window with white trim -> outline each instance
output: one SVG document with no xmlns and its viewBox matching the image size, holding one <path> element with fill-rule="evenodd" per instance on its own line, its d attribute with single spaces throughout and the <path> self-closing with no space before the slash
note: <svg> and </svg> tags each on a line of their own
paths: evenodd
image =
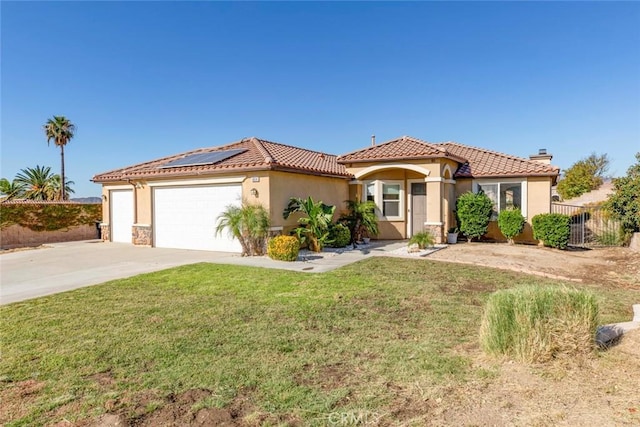
<svg viewBox="0 0 640 427">
<path fill-rule="evenodd" d="M 475 191 L 482 191 L 493 201 L 493 210 L 491 220 L 496 221 L 500 211 L 508 209 L 519 209 L 524 216 L 527 217 L 526 194 L 526 181 L 518 180 L 487 180 L 474 183 Z"/>
<path fill-rule="evenodd" d="M 376 180 L 374 181 L 365 181 L 363 184 L 364 190 L 363 199 L 366 201 L 373 201 L 377 206 L 378 217 L 383 220 L 404 220 L 404 181 L 382 180 Z"/>
<path fill-rule="evenodd" d="M 400 202 L 401 184 L 389 184 L 382 182 L 382 203 L 383 207 L 382 211 L 384 217 L 400 217 Z"/>
</svg>

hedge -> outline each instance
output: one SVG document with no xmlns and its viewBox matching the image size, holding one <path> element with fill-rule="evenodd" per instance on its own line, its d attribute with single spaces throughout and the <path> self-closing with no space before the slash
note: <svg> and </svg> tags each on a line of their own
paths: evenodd
<svg viewBox="0 0 640 427">
<path fill-rule="evenodd" d="M 535 239 L 541 240 L 545 246 L 548 246 L 560 249 L 565 249 L 568 245 L 571 229 L 571 217 L 567 215 L 554 213 L 538 214 L 532 218 L 533 235 Z"/>
<path fill-rule="evenodd" d="M 2 203 L 0 206 L 0 228 L 5 228 L 15 224 L 29 229 L 33 231 L 53 231 L 83 225 L 93 225 L 102 219 L 102 204 L 46 203 Z"/>
</svg>

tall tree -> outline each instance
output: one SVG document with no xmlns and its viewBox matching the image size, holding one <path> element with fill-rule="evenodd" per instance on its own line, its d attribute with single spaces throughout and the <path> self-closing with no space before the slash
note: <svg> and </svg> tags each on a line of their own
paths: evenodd
<svg viewBox="0 0 640 427">
<path fill-rule="evenodd" d="M 575 163 L 566 171 L 563 179 L 558 183 L 557 190 L 560 195 L 563 199 L 571 199 L 598 188 L 603 183 L 604 175 L 608 169 L 610 161 L 607 154 L 599 155 L 592 153 L 591 155 Z"/>
<path fill-rule="evenodd" d="M 637 162 L 630 166 L 627 172 L 627 176 L 619 178 L 613 180 L 614 186 L 614 193 L 610 195 L 605 206 L 613 213 L 613 216 L 621 221 L 626 232 L 636 232 L 640 231 L 640 151 L 635 155 Z"/>
<path fill-rule="evenodd" d="M 47 139 L 49 145 L 52 139 L 56 146 L 60 147 L 61 157 L 61 182 L 66 183 L 65 176 L 64 147 L 74 136 L 76 126 L 63 116 L 54 116 L 44 124 L 44 129 Z M 65 186 L 60 186 L 60 200 L 66 200 L 66 195 Z"/>
<path fill-rule="evenodd" d="M 14 181 L 24 188 L 24 198 L 34 200 L 55 200 L 61 192 L 59 190 L 59 181 L 56 182 L 56 177 L 59 180 L 59 176 L 51 173 L 51 167 L 46 167 L 37 165 L 35 168 L 30 168 L 22 169 L 16 176 Z"/>
</svg>

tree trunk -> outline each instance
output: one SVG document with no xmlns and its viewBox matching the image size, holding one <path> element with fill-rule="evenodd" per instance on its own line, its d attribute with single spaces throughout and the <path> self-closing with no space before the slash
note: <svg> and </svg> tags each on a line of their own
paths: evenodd
<svg viewBox="0 0 640 427">
<path fill-rule="evenodd" d="M 64 145 L 60 145 L 61 151 L 61 187 L 60 192 L 61 196 L 61 200 L 64 201 L 66 200 L 65 183 L 65 176 L 64 155 Z"/>
</svg>

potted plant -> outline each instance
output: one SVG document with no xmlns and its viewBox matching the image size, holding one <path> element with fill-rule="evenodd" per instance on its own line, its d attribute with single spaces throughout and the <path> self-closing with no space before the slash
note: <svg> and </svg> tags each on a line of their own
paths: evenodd
<svg viewBox="0 0 640 427">
<path fill-rule="evenodd" d="M 448 229 L 447 239 L 447 243 L 450 244 L 455 244 L 457 243 L 458 235 L 459 231 L 457 227 L 452 227 Z"/>
</svg>

